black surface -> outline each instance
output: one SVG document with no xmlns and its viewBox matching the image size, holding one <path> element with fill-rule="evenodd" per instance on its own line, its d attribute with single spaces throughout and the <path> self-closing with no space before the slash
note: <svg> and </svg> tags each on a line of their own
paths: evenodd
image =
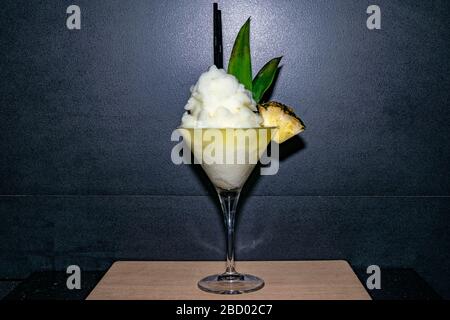
<svg viewBox="0 0 450 320">
<path fill-rule="evenodd" d="M 442 298 L 412 269 L 384 268 L 383 267 L 381 275 L 381 289 L 377 289 L 367 290 L 373 300 L 441 300 Z M 363 285 L 365 285 L 369 276 L 364 268 L 355 268 L 355 272 Z"/>
<path fill-rule="evenodd" d="M 2 299 L 10 293 L 21 281 L 17 280 L 16 281 L 10 280 L 0 280 L 0 300 Z"/>
<path fill-rule="evenodd" d="M 66 284 L 67 274 L 60 272 L 39 272 L 32 275 L 14 288 L 5 298 L 5 300 L 78 300 L 85 299 L 94 288 L 104 274 L 104 272 L 82 272 L 82 288 L 79 290 L 68 290 Z M 382 290 L 368 290 L 373 300 L 436 300 L 441 299 L 433 289 L 412 269 L 387 269 L 383 268 L 382 279 Z M 363 269 L 356 269 L 355 271 L 364 285 L 367 275 Z"/>
<path fill-rule="evenodd" d="M 68 275 L 63 272 L 38 272 L 34 273 L 15 287 L 4 299 L 7 300 L 84 300 L 94 288 L 103 276 L 105 272 L 97 271 L 91 271 L 89 272 L 83 272 L 81 280 L 81 289 L 77 289 L 69 290 L 66 285 Z"/>
<path fill-rule="evenodd" d="M 82 30 L 70 31 L 65 28 L 67 1 L 43 1 L 3 0 L 0 21 L 2 50 L 0 88 L 0 277 L 17 278 L 39 270 L 64 270 L 68 264 L 78 264 L 84 269 L 103 269 L 114 260 L 131 258 L 154 259 L 223 259 L 222 225 L 208 183 L 194 169 L 170 163 L 170 133 L 178 125 L 191 87 L 212 62 L 211 1 L 187 1 L 77 1 L 82 13 Z M 449 1 L 378 0 L 382 13 L 382 30 L 370 31 L 366 28 L 366 8 L 373 2 L 363 0 L 251 1 L 221 1 L 225 61 L 240 26 L 252 15 L 253 66 L 256 72 L 269 59 L 283 54 L 283 66 L 272 98 L 293 106 L 308 126 L 306 133 L 284 146 L 280 171 L 276 176 L 255 178 L 246 191 L 256 197 L 245 199 L 240 212 L 237 255 L 242 259 L 348 259 L 352 264 L 412 267 L 443 296 L 450 299 L 449 145 L 450 119 Z"/>
</svg>

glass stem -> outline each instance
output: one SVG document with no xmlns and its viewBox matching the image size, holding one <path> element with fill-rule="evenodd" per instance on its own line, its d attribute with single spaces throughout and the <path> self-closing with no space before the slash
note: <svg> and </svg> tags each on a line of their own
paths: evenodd
<svg viewBox="0 0 450 320">
<path fill-rule="evenodd" d="M 237 274 L 235 269 L 234 250 L 235 221 L 235 217 L 237 204 L 239 200 L 240 190 L 235 191 L 231 191 L 217 190 L 223 212 L 226 231 L 226 269 L 225 274 L 230 275 Z"/>
</svg>

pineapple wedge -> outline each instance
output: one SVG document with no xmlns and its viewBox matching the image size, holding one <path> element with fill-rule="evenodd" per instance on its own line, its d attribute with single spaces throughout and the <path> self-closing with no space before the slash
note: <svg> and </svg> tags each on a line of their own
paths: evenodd
<svg viewBox="0 0 450 320">
<path fill-rule="evenodd" d="M 258 110 L 263 119 L 263 127 L 278 127 L 277 131 L 273 138 L 274 141 L 280 144 L 291 138 L 304 130 L 305 126 L 300 118 L 296 116 L 293 109 L 287 106 L 277 102 L 273 101 L 258 105 Z"/>
</svg>

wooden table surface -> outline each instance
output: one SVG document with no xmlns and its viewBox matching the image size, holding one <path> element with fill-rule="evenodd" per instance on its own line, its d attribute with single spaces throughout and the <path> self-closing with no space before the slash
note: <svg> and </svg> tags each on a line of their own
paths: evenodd
<svg viewBox="0 0 450 320">
<path fill-rule="evenodd" d="M 197 282 L 205 276 L 222 272 L 224 268 L 224 262 L 127 262 L 115 262 L 87 298 L 89 300 L 229 300 L 370 300 L 370 297 L 347 262 L 343 261 L 275 261 L 237 262 L 237 268 L 239 272 L 252 274 L 264 278 L 265 286 L 261 290 L 246 294 L 229 296 L 212 294 L 201 291 L 197 286 Z"/>
</svg>

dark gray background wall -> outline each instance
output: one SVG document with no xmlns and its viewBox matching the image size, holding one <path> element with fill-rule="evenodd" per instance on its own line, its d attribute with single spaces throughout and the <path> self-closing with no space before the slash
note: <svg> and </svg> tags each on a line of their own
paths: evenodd
<svg viewBox="0 0 450 320">
<path fill-rule="evenodd" d="M 191 87 L 212 62 L 211 1 L 76 1 L 4 1 L 0 10 L 1 49 L 0 77 L 0 277 L 23 277 L 36 270 L 65 268 L 68 264 L 78 264 L 84 269 L 101 269 L 118 259 L 222 259 L 224 244 L 220 214 L 211 188 L 199 169 L 171 164 L 171 131 L 178 126 Z M 307 132 L 283 146 L 280 174 L 266 177 L 252 176 L 239 211 L 237 259 L 346 259 L 356 266 L 378 265 L 414 268 L 443 295 L 450 299 L 449 172 L 449 66 L 450 13 L 448 1 L 375 1 L 382 8 L 382 30 L 369 31 L 366 27 L 368 1 L 347 0 L 331 1 L 229 1 L 220 1 L 223 12 L 225 55 L 227 61 L 236 32 L 248 16 L 252 16 L 251 40 L 255 72 L 270 58 L 284 54 L 283 67 L 272 97 L 294 107 L 307 125 Z M 66 7 L 74 3 L 82 8 L 82 30 L 70 31 L 65 28 Z"/>
</svg>

